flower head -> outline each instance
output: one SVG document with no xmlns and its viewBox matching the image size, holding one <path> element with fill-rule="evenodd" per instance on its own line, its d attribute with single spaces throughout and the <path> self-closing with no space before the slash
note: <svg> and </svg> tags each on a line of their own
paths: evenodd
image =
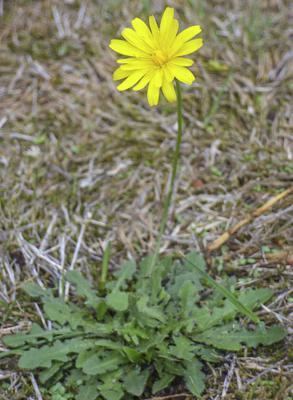
<svg viewBox="0 0 293 400">
<path fill-rule="evenodd" d="M 166 99 L 170 102 L 176 101 L 176 92 L 174 86 L 174 78 L 186 84 L 192 84 L 195 78 L 191 71 L 186 68 L 193 64 L 193 60 L 183 57 L 194 52 L 202 46 L 203 42 L 201 38 L 192 39 L 202 31 L 199 25 L 189 27 L 178 34 L 179 26 L 178 22 L 174 17 L 174 8 L 167 7 L 164 12 L 159 27 L 154 16 L 149 16 L 149 28 L 139 17 L 132 20 L 132 28 L 125 28 L 122 32 L 122 36 L 124 40 L 113 39 L 110 44 L 110 48 L 118 53 L 128 57 L 116 60 L 121 66 L 113 73 L 113 80 L 123 80 L 117 88 L 120 92 L 132 88 L 135 92 L 148 86 L 147 96 L 150 106 L 158 105 L 160 94 L 161 89 Z"/>
</svg>

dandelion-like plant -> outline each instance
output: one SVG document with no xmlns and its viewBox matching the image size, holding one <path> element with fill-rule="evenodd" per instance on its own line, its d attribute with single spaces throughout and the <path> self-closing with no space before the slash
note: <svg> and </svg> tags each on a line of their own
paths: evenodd
<svg viewBox="0 0 293 400">
<path fill-rule="evenodd" d="M 174 8 L 167 7 L 164 12 L 159 27 L 154 16 L 149 17 L 149 27 L 139 17 L 132 20 L 133 29 L 127 27 L 121 32 L 124 40 L 114 39 L 110 41 L 110 48 L 118 53 L 129 57 L 116 60 L 121 65 L 113 74 L 113 80 L 124 80 L 117 88 L 120 92 L 132 88 L 135 92 L 148 86 L 147 96 L 150 107 L 158 104 L 161 90 L 168 102 L 177 102 L 178 128 L 177 140 L 172 163 L 172 173 L 170 187 L 165 201 L 156 248 L 153 257 L 153 261 L 149 270 L 151 276 L 160 248 L 161 240 L 167 223 L 168 213 L 170 207 L 179 160 L 182 137 L 183 120 L 182 113 L 182 100 L 180 82 L 191 85 L 195 79 L 193 74 L 187 67 L 192 66 L 193 60 L 185 57 L 201 48 L 203 44 L 202 38 L 192 39 L 201 32 L 201 27 L 197 25 L 189 27 L 178 34 L 179 24 L 174 17 Z M 176 92 L 174 86 L 174 81 L 176 85 Z"/>
<path fill-rule="evenodd" d="M 67 387 L 76 400 L 132 400 L 161 393 L 180 378 L 188 391 L 199 399 L 205 388 L 204 363 L 222 362 L 222 351 L 240 351 L 244 344 L 247 348 L 276 343 L 286 337 L 286 330 L 279 326 L 266 328 L 253 310 L 270 299 L 273 293 L 267 288 L 238 290 L 233 281 L 228 279 L 222 284 L 213 280 L 205 270 L 205 261 L 199 253 L 191 252 L 181 260 L 163 257 L 158 260 L 160 245 L 168 217 L 179 158 L 183 124 L 180 82 L 191 84 L 195 78 L 187 68 L 193 61 L 183 57 L 202 47 L 202 39 L 193 39 L 201 30 L 199 26 L 193 26 L 178 34 L 178 24 L 172 8 L 166 8 L 159 27 L 154 17 L 150 17 L 150 28 L 139 18 L 132 20 L 133 30 L 126 28 L 122 33 L 125 40 L 111 40 L 110 48 L 128 57 L 117 61 L 122 65 L 114 72 L 114 79 L 125 79 L 117 88 L 139 90 L 148 85 L 148 101 L 151 106 L 158 104 L 161 89 L 168 102 L 177 101 L 178 131 L 172 166 L 171 184 L 165 201 L 159 234 L 154 254 L 146 257 L 138 264 L 133 259 L 124 263 L 118 271 L 108 279 L 110 250 L 109 246 L 105 249 L 98 291 L 77 271 L 70 271 L 64 276 L 64 280 L 75 287 L 75 295 L 80 301 L 59 297 L 55 288 L 45 289 L 31 282 L 26 283 L 23 288 L 28 295 L 41 303 L 42 313 L 50 322 L 50 329 L 44 328 L 34 322 L 29 332 L 8 335 L 2 340 L 8 349 L 0 350 L 0 359 L 15 356 L 19 357 L 18 365 L 21 369 L 35 372 L 44 390 L 49 387 L 49 394 L 63 395 Z M 253 323 L 246 329 L 243 320 L 238 321 L 238 314 L 248 317 Z"/>
</svg>

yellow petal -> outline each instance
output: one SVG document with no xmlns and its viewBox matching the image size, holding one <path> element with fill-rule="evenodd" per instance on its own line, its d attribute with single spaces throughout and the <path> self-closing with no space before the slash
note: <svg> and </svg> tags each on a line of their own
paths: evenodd
<svg viewBox="0 0 293 400">
<path fill-rule="evenodd" d="M 173 44 L 179 29 L 179 22 L 175 19 L 174 19 L 170 28 L 167 38 L 167 45 L 170 49 L 171 48 Z"/>
<path fill-rule="evenodd" d="M 145 43 L 138 35 L 135 31 L 129 28 L 125 28 L 122 32 L 121 34 L 130 44 L 134 46 L 140 50 L 144 51 L 146 53 L 151 54 L 152 52 L 152 48 Z"/>
<path fill-rule="evenodd" d="M 161 20 L 160 27 L 160 32 L 163 37 L 169 31 L 172 24 L 172 22 L 174 18 L 174 9 L 170 7 L 167 7 L 164 12 Z"/>
<path fill-rule="evenodd" d="M 115 61 L 119 64 L 126 64 L 133 60 L 137 60 L 137 58 L 128 57 L 128 58 L 118 59 Z"/>
<path fill-rule="evenodd" d="M 163 70 L 161 69 L 157 69 L 155 73 L 153 79 L 153 83 L 155 86 L 160 88 L 162 86 L 163 78 Z"/>
<path fill-rule="evenodd" d="M 173 82 L 167 82 L 165 79 L 163 83 L 162 90 L 164 95 L 167 100 L 167 101 L 171 102 L 175 102 L 177 98 L 176 91 L 175 91 Z"/>
<path fill-rule="evenodd" d="M 196 51 L 200 48 L 201 48 L 203 44 L 203 40 L 200 38 L 199 39 L 195 39 L 185 43 L 176 53 L 175 55 L 176 57 L 183 56 L 190 54 Z"/>
<path fill-rule="evenodd" d="M 194 61 L 190 59 L 181 57 L 177 57 L 168 62 L 171 64 L 177 65 L 179 66 L 188 67 L 193 65 Z"/>
<path fill-rule="evenodd" d="M 140 58 L 134 57 L 129 57 L 127 58 L 122 59 L 118 59 L 115 61 L 119 64 L 129 64 L 134 63 L 138 61 L 147 61 L 147 63 L 150 59 L 150 57 L 138 57 Z"/>
<path fill-rule="evenodd" d="M 183 43 L 187 41 L 188 41 L 201 32 L 201 27 L 198 25 L 194 26 L 192 26 L 186 29 L 181 32 L 180 33 L 177 37 L 178 41 L 182 41 Z"/>
<path fill-rule="evenodd" d="M 110 43 L 109 47 L 113 50 L 120 54 L 128 56 L 141 57 L 146 57 L 147 55 L 146 53 L 140 50 L 123 40 L 116 39 L 112 39 Z"/>
<path fill-rule="evenodd" d="M 149 28 L 144 21 L 143 22 L 140 18 L 136 18 L 131 21 L 133 27 L 140 37 L 152 48 L 156 47 L 153 39 L 152 34 Z"/>
<path fill-rule="evenodd" d="M 156 20 L 154 16 L 150 16 L 149 18 L 149 22 L 152 34 L 155 44 L 159 45 L 159 41 L 160 33 Z"/>
<path fill-rule="evenodd" d="M 177 66 L 172 64 L 170 68 L 173 73 L 175 77 L 175 78 L 184 83 L 188 84 L 192 84 L 192 83 L 195 79 L 194 75 L 186 68 L 185 67 Z"/>
<path fill-rule="evenodd" d="M 130 72 L 129 71 L 125 71 L 120 68 L 122 67 L 120 67 L 114 71 L 113 75 L 113 79 L 114 81 L 123 79 L 129 76 Z"/>
<path fill-rule="evenodd" d="M 129 71 L 143 69 L 152 68 L 154 64 L 153 63 L 151 60 L 147 60 L 147 61 L 139 59 L 136 59 L 135 61 L 123 64 L 120 68 L 124 71 Z"/>
<path fill-rule="evenodd" d="M 160 92 L 160 88 L 154 85 L 153 81 L 154 77 L 150 82 L 148 88 L 147 95 L 148 101 L 150 106 L 154 106 L 158 104 L 159 100 Z"/>
<path fill-rule="evenodd" d="M 162 17 L 161 23 L 160 26 L 160 45 L 166 49 L 170 48 L 172 45 L 174 41 L 177 34 L 179 28 L 179 24 L 177 20 L 175 19 L 174 18 L 174 9 L 169 7 L 167 7 Z"/>
<path fill-rule="evenodd" d="M 154 71 L 149 71 L 149 72 L 145 74 L 139 82 L 134 86 L 132 90 L 137 91 L 138 91 L 146 87 L 146 86 L 150 81 L 152 78 L 154 74 Z"/>
<path fill-rule="evenodd" d="M 170 82 L 174 80 L 174 74 L 171 69 L 171 66 L 170 62 L 167 64 L 166 64 L 163 66 L 164 78 L 166 81 Z"/>
<path fill-rule="evenodd" d="M 120 84 L 117 88 L 119 91 L 123 91 L 128 89 L 135 85 L 143 76 L 146 72 L 145 70 L 141 71 L 138 71 L 131 73 L 131 75 Z"/>
</svg>

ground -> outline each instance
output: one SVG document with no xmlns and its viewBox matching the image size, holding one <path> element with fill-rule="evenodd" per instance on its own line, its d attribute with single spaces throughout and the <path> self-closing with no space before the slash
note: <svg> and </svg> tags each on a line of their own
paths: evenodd
<svg viewBox="0 0 293 400">
<path fill-rule="evenodd" d="M 1 334 L 24 329 L 34 316 L 19 288 L 24 281 L 33 280 L 45 285 L 58 284 L 59 268 L 80 270 L 92 281 L 96 283 L 105 244 L 110 240 L 112 245 L 111 268 L 127 257 L 140 258 L 154 247 L 162 209 L 162 201 L 170 174 L 170 162 L 176 137 L 176 107 L 162 101 L 160 107 L 149 109 L 145 93 L 118 93 L 111 77 L 115 64 L 115 56 L 108 47 L 109 40 L 117 36 L 135 15 L 144 18 L 151 13 L 160 13 L 166 4 L 174 6 L 183 26 L 199 23 L 203 28 L 204 47 L 194 56 L 197 79 L 193 85 L 183 89 L 185 123 L 180 172 L 176 183 L 176 194 L 161 252 L 184 252 L 194 248 L 204 250 L 225 231 L 251 214 L 268 200 L 292 186 L 292 149 L 290 97 L 292 93 L 292 54 L 290 50 L 289 1 L 281 0 L 241 1 L 203 0 L 154 1 L 140 0 L 10 0 L 0 2 L 0 192 L 0 296 Z M 290 265 L 292 261 L 292 193 L 247 223 L 220 248 L 208 254 L 210 272 L 214 277 L 235 275 L 241 285 L 273 287 L 276 296 L 260 313 L 268 323 L 278 321 L 289 328 L 290 308 Z M 203 399 L 290 399 L 289 340 L 271 348 L 227 356 L 225 364 L 209 369 L 209 387 Z M 37 383 L 32 375 L 19 372 L 15 364 L 0 363 L 0 399 L 39 399 Z"/>
</svg>

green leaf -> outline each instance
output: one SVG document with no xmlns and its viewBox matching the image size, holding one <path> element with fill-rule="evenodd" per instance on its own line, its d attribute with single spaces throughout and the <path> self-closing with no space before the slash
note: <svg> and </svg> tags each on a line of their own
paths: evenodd
<svg viewBox="0 0 293 400">
<path fill-rule="evenodd" d="M 128 297 L 129 297 L 128 293 L 114 290 L 113 292 L 107 295 L 106 300 L 106 304 L 110 307 L 116 311 L 118 311 L 122 312 L 127 310 L 128 308 L 129 302 Z"/>
<path fill-rule="evenodd" d="M 75 369 L 72 363 L 70 361 L 71 367 L 71 368 L 66 371 L 66 375 L 65 382 L 67 387 L 73 387 L 80 386 L 86 379 L 86 381 L 88 385 L 92 383 L 95 384 L 97 383 L 97 380 L 94 378 L 92 381 L 86 377 L 80 369 Z"/>
<path fill-rule="evenodd" d="M 95 354 L 88 358 L 83 365 L 83 373 L 90 375 L 100 375 L 105 373 L 109 371 L 113 371 L 117 369 L 125 360 L 122 356 L 114 352 L 115 353 L 110 353 L 101 355 Z"/>
<path fill-rule="evenodd" d="M 175 376 L 167 373 L 164 373 L 162 377 L 153 384 L 152 389 L 152 394 L 155 394 L 161 391 L 169 386 L 175 378 Z"/>
<path fill-rule="evenodd" d="M 134 260 L 129 260 L 125 262 L 124 262 L 115 275 L 117 281 L 115 284 L 115 290 L 117 291 L 124 283 L 126 281 L 131 279 L 136 271 L 136 264 Z"/>
<path fill-rule="evenodd" d="M 9 351 L 0 351 L 0 359 L 6 358 L 9 357 L 16 355 L 18 355 L 18 356 L 22 354 L 22 350 L 18 349 L 17 350 Z"/>
<path fill-rule="evenodd" d="M 169 347 L 169 354 L 176 357 L 176 358 L 188 361 L 190 361 L 194 358 L 193 349 L 193 345 L 192 341 L 182 335 L 181 336 L 173 338 L 175 345 Z"/>
<path fill-rule="evenodd" d="M 232 319 L 236 314 L 238 310 L 227 298 L 222 307 L 217 307 L 213 306 L 211 310 L 207 307 L 196 307 L 193 314 L 200 329 L 203 330 L 207 329 L 215 325 L 220 324 L 224 321 L 228 319 Z M 264 303 L 270 299 L 272 295 L 272 291 L 269 289 L 264 289 L 250 289 L 239 293 L 235 292 L 235 296 L 238 296 L 239 301 L 246 307 L 252 309 L 259 305 Z"/>
<path fill-rule="evenodd" d="M 134 395 L 139 397 L 143 394 L 146 384 L 150 374 L 150 372 L 147 368 L 143 371 L 138 370 L 140 369 L 136 369 L 131 371 L 131 372 L 127 374 L 124 380 L 124 387 L 127 392 Z"/>
<path fill-rule="evenodd" d="M 23 369 L 27 369 L 31 370 L 42 367 L 46 368 L 50 368 L 52 364 L 52 361 L 57 361 L 64 362 L 68 361 L 68 349 L 65 348 L 62 342 L 56 341 L 53 346 L 44 346 L 40 348 L 34 348 L 24 352 L 20 358 L 18 363 L 19 367 Z"/>
<path fill-rule="evenodd" d="M 68 322 L 71 318 L 71 312 L 69 306 L 61 299 L 51 299 L 50 301 L 46 301 L 44 305 L 44 310 L 49 320 L 55 321 L 62 325 Z"/>
<path fill-rule="evenodd" d="M 52 298 L 44 301 L 44 310 L 47 317 L 51 320 L 56 322 L 61 325 L 69 324 L 74 330 L 79 326 L 83 326 L 85 322 L 84 317 L 85 313 L 80 310 L 76 307 L 65 303 L 63 299 L 56 298 Z"/>
<path fill-rule="evenodd" d="M 68 271 L 65 276 L 67 280 L 71 283 L 76 286 L 77 293 L 78 295 L 87 298 L 86 305 L 96 308 L 100 304 L 101 300 L 96 294 L 91 287 L 89 283 L 79 272 L 75 271 Z"/>
<path fill-rule="evenodd" d="M 46 331 L 42 329 L 39 325 L 34 323 L 33 325 L 32 323 L 31 331 L 28 333 L 19 333 L 7 336 L 6 336 L 2 339 L 5 345 L 12 348 L 19 347 L 24 345 L 27 343 L 33 344 L 37 343 L 39 339 L 45 339 L 48 341 L 52 341 L 54 333 L 57 333 L 62 334 L 70 332 L 68 329 L 61 330 L 57 331 Z"/>
<path fill-rule="evenodd" d="M 113 326 L 113 322 L 103 323 L 101 323 L 93 321 L 84 321 L 84 326 L 83 324 L 84 332 L 86 333 L 90 333 L 99 336 L 107 336 L 112 333 L 114 329 Z"/>
<path fill-rule="evenodd" d="M 93 345 L 99 347 L 106 349 L 113 350 L 122 350 L 122 343 L 118 341 L 117 342 L 115 341 L 104 339 L 98 339 L 93 342 Z"/>
<path fill-rule="evenodd" d="M 137 362 L 142 358 L 142 354 L 137 350 L 126 346 L 123 346 L 122 349 L 123 352 L 132 363 L 136 363 Z"/>
<path fill-rule="evenodd" d="M 273 326 L 266 329 L 262 327 L 258 327 L 253 331 L 249 331 L 243 328 L 242 329 L 236 324 L 231 323 L 227 325 L 207 330 L 201 334 L 193 336 L 193 340 L 213 346 L 219 349 L 234 351 L 239 351 L 244 343 L 248 347 L 255 347 L 260 344 L 265 345 L 270 345 L 283 339 L 286 335 L 286 331 L 280 326 Z"/>
<path fill-rule="evenodd" d="M 23 285 L 22 288 L 29 296 L 34 298 L 50 296 L 50 292 L 42 288 L 37 284 L 30 282 Z"/>
<path fill-rule="evenodd" d="M 200 290 L 202 290 L 202 285 L 200 281 L 200 277 L 198 273 L 196 272 L 181 271 L 182 266 L 179 266 L 181 267 L 176 269 L 177 273 L 175 277 L 174 282 L 168 289 L 168 291 L 172 297 L 172 298 L 176 298 L 177 296 L 181 297 L 181 296 L 180 292 L 183 286 L 188 283 L 192 285 L 194 293 L 194 302 L 196 302 L 197 301 Z"/>
<path fill-rule="evenodd" d="M 184 378 L 187 389 L 194 395 L 196 396 L 200 396 L 204 390 L 205 389 L 204 376 L 204 375 L 201 370 L 202 366 L 202 364 L 196 359 L 190 362 L 186 363 L 185 362 Z"/>
<path fill-rule="evenodd" d="M 43 346 L 39 348 L 33 348 L 27 351 L 24 351 L 22 355 L 19 360 L 18 364 L 20 368 L 25 369 L 32 370 L 38 368 L 51 368 L 52 361 L 57 361 L 64 362 L 68 361 L 68 355 L 71 353 L 78 353 L 92 345 L 92 341 L 88 341 L 83 339 L 75 338 L 62 342 L 58 340 L 54 342 L 53 346 Z"/>
<path fill-rule="evenodd" d="M 96 384 L 85 384 L 79 388 L 79 392 L 77 396 L 76 395 L 76 400 L 96 400 L 99 394 L 98 391 L 98 385 Z"/>
<path fill-rule="evenodd" d="M 184 258 L 188 263 L 192 264 L 194 268 L 198 271 L 208 284 L 217 290 L 230 300 L 230 301 L 238 310 L 238 311 L 242 313 L 251 319 L 253 322 L 258 323 L 260 322 L 258 317 L 249 309 L 240 302 L 228 289 L 223 286 L 219 284 L 213 279 L 204 271 L 199 268 L 196 264 L 194 264 L 189 260 L 185 257 Z"/>
<path fill-rule="evenodd" d="M 257 320 L 252 310 L 269 299 L 273 293 L 267 289 L 236 290 L 236 279 L 226 278 L 218 283 L 206 274 L 203 256 L 193 251 L 180 262 L 169 257 L 157 260 L 152 276 L 148 274 L 153 260 L 152 256 L 145 258 L 137 272 L 134 261 L 127 261 L 111 280 L 106 277 L 110 253 L 105 252 L 102 288 L 102 298 L 84 277 L 75 271 L 68 272 L 67 278 L 76 288 L 77 295 L 83 298 L 82 306 L 77 306 L 78 298 L 69 303 L 53 296 L 53 289 L 45 290 L 34 284 L 25 285 L 27 293 L 33 297 L 41 297 L 45 317 L 53 322 L 53 330 L 47 331 L 34 323 L 30 332 L 4 337 L 4 343 L 14 350 L 0 353 L 0 357 L 16 355 L 20 356 L 19 367 L 32 371 L 37 369 L 41 382 L 64 382 L 55 391 L 54 396 L 63 393 L 68 386 L 81 391 L 74 397 L 78 400 L 119 400 L 149 396 L 145 391 L 151 372 L 152 378 L 151 392 L 157 393 L 170 385 L 174 378 L 184 379 L 188 390 L 195 396 L 200 396 L 204 389 L 204 380 L 200 360 L 215 362 L 221 360 L 222 350 L 239 350 L 243 346 L 270 345 L 282 339 L 287 334 L 283 328 L 276 326 L 267 329 L 258 325 L 254 330 L 241 327 L 235 316 L 239 311 Z"/>
<path fill-rule="evenodd" d="M 183 265 L 185 269 L 189 270 L 193 270 L 194 265 L 195 266 L 202 271 L 205 271 L 206 269 L 206 265 L 205 260 L 202 254 L 198 252 L 194 251 L 192 251 L 186 255 L 183 261 Z"/>
<path fill-rule="evenodd" d="M 213 363 L 221 361 L 222 357 L 221 356 L 214 348 L 203 345 L 197 344 L 198 345 L 194 345 L 193 348 L 195 355 L 199 358 L 205 361 L 207 361 Z"/>
<path fill-rule="evenodd" d="M 144 329 L 135 325 L 134 321 L 130 323 L 126 323 L 122 326 L 117 329 L 117 333 L 122 336 L 127 342 L 132 342 L 137 345 L 139 344 L 139 339 L 148 339 L 149 337 L 149 333 L 144 327 Z"/>
<path fill-rule="evenodd" d="M 61 362 L 55 362 L 50 368 L 40 372 L 39 374 L 39 378 L 41 383 L 45 383 L 53 377 L 57 372 L 61 370 L 63 365 L 65 365 Z"/>
<path fill-rule="evenodd" d="M 84 351 L 79 352 L 75 361 L 75 364 L 76 368 L 80 369 L 83 368 L 84 364 L 92 357 L 97 354 L 97 350 L 93 345 L 91 348 L 83 350 Z"/>
<path fill-rule="evenodd" d="M 159 307 L 151 307 L 146 304 L 149 302 L 149 298 L 147 295 L 143 295 L 137 302 L 136 305 L 139 312 L 153 319 L 155 319 L 163 323 L 164 323 L 166 319 L 165 316 Z"/>
<path fill-rule="evenodd" d="M 138 275 L 139 281 L 144 278 L 149 277 L 150 268 L 151 268 L 153 261 L 154 254 L 153 256 L 152 254 L 148 256 L 143 258 L 140 263 L 139 268 L 139 273 Z"/>
<path fill-rule="evenodd" d="M 188 283 L 190 286 L 187 290 L 191 291 L 191 282 L 193 289 L 194 294 L 193 296 L 194 300 L 193 303 L 197 301 L 199 294 L 200 290 L 203 288 L 200 279 L 201 281 L 202 276 L 201 272 L 205 270 L 205 261 L 202 255 L 196 252 L 192 252 L 187 255 L 182 264 L 178 263 L 174 266 L 176 270 L 176 273 L 174 273 L 174 283 L 169 287 L 168 292 L 175 298 L 178 294 L 182 299 L 182 289 L 184 292 L 183 286 Z M 198 268 L 200 271 L 199 273 Z"/>
<path fill-rule="evenodd" d="M 184 377 L 184 371 L 185 369 L 181 363 L 171 362 L 168 359 L 164 364 L 164 369 L 166 372 L 176 376 Z M 161 361 L 160 361 L 161 363 L 163 362 Z"/>
<path fill-rule="evenodd" d="M 178 294 L 180 299 L 181 307 L 184 317 L 188 317 L 190 313 L 194 310 L 195 302 L 197 298 L 198 291 L 193 282 L 188 280 L 181 285 L 181 286 Z"/>
<path fill-rule="evenodd" d="M 273 296 L 273 292 L 271 289 L 267 288 L 260 288 L 256 289 L 251 289 L 245 290 L 239 294 L 239 301 L 240 301 L 246 306 L 252 309 L 260 305 L 265 303 Z"/>
<path fill-rule="evenodd" d="M 117 382 L 113 383 L 110 383 L 99 385 L 99 390 L 104 399 L 109 400 L 119 400 L 123 398 L 124 394 L 124 392 L 122 388 L 122 385 Z"/>
<path fill-rule="evenodd" d="M 147 287 L 147 282 L 149 283 L 151 295 L 151 302 L 153 303 L 157 301 L 163 301 L 161 300 L 168 301 L 171 297 L 162 284 L 162 281 L 167 278 L 169 273 L 172 266 L 173 261 L 171 257 L 164 257 L 157 260 L 157 264 L 152 273 L 152 277 L 145 281 Z M 144 292 L 147 293 L 146 289 Z"/>
</svg>

